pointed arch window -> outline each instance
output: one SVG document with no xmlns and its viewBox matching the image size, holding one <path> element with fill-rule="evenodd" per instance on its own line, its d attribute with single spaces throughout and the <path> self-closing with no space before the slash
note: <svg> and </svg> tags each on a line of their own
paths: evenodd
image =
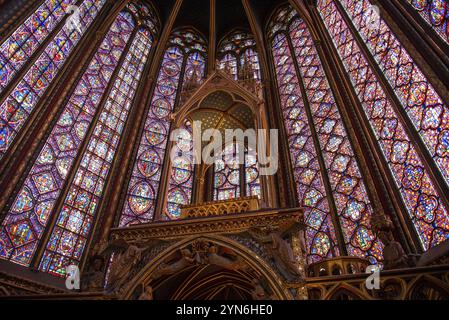
<svg viewBox="0 0 449 320">
<path fill-rule="evenodd" d="M 191 203 L 192 197 L 194 177 L 193 150 L 193 133 L 192 124 L 187 118 L 180 129 L 182 135 L 179 140 L 181 146 L 180 150 L 173 150 L 179 152 L 181 156 L 175 157 L 171 165 L 170 174 L 168 178 L 168 192 L 164 207 L 163 218 L 170 220 L 180 218 L 180 209 L 182 205 L 187 205 Z M 205 76 L 206 63 L 203 48 L 197 52 L 198 46 L 194 46 L 195 50 L 188 54 L 185 66 L 182 87 L 183 91 L 181 95 L 197 88 L 202 82 Z M 180 102 L 184 100 L 181 97 Z"/>
<path fill-rule="evenodd" d="M 129 113 L 151 46 L 152 41 L 150 33 L 145 29 L 140 29 L 136 35 L 129 51 L 121 67 L 105 105 L 94 128 L 87 147 L 69 190 L 56 224 L 49 241 L 41 265 L 41 270 L 60 274 L 67 264 L 78 264 L 95 219 L 95 215 L 99 206 L 106 183 Z"/>
<path fill-rule="evenodd" d="M 4 97 L 0 96 L 0 159 L 2 158 L 50 85 L 63 67 L 68 58 L 98 14 L 106 1 L 101 0 L 93 1 L 47 1 L 21 26 L 3 43 L 0 49 L 0 85 L 1 93 L 7 95 Z M 26 68 L 25 63 L 32 60 L 33 53 L 38 52 L 37 48 L 43 44 L 53 31 L 57 32 L 42 51 L 22 78 L 12 81 L 20 70 Z M 76 14 L 79 21 L 77 25 L 60 22 L 68 8 L 78 8 Z M 15 84 L 10 90 L 6 90 L 9 83 Z"/>
<path fill-rule="evenodd" d="M 136 161 L 128 188 L 127 199 L 122 214 L 120 226 L 150 222 L 153 218 L 163 166 L 166 147 L 169 135 L 170 125 L 168 118 L 173 110 L 184 57 L 180 48 L 172 47 L 167 50 L 163 59 L 162 65 L 148 115 L 145 124 L 144 132 L 140 143 Z"/>
<path fill-rule="evenodd" d="M 365 115 L 384 155 L 417 233 L 425 250 L 440 243 L 449 237 L 449 216 L 446 208 L 424 163 L 423 156 L 420 152 L 416 142 L 411 140 L 406 130 L 415 128 L 421 136 L 434 160 L 447 180 L 449 168 L 449 158 L 446 153 L 449 145 L 448 122 L 449 109 L 442 101 L 424 75 L 382 19 L 377 16 L 373 18 L 374 10 L 369 10 L 369 1 L 341 1 L 341 3 L 330 0 L 319 0 L 318 10 L 330 34 L 334 44 L 359 98 Z M 351 18 L 356 29 L 381 69 L 399 99 L 402 108 L 406 111 L 412 124 L 409 126 L 402 120 L 375 72 L 371 67 L 357 39 L 351 30 L 344 17 L 345 12 Z M 367 24 L 370 20 L 376 22 Z"/>
<path fill-rule="evenodd" d="M 372 208 L 361 172 L 351 143 L 320 59 L 311 35 L 303 20 L 299 18 L 290 6 L 280 10 L 271 23 L 270 30 L 277 30 L 272 33 L 272 49 L 284 122 L 290 148 L 291 161 L 300 203 L 305 209 L 306 232 L 307 260 L 313 262 L 340 254 L 337 241 L 345 241 L 339 244 L 352 256 L 366 257 L 375 262 L 380 260 L 382 245 L 371 230 L 370 221 Z"/>
<path fill-rule="evenodd" d="M 65 275 L 65 267 L 70 264 L 78 264 L 82 256 L 85 244 L 89 237 L 102 196 L 109 172 L 143 71 L 149 56 L 153 41 L 153 36 L 148 28 L 138 26 L 136 18 L 125 8 L 119 13 L 81 77 L 45 143 L 0 228 L 0 257 L 25 266 L 29 265 L 38 247 L 45 248 L 39 269 L 60 276 Z M 48 242 L 42 241 L 44 233 L 50 235 Z"/>
<path fill-rule="evenodd" d="M 241 192 L 240 177 L 241 167 L 238 160 L 240 156 L 238 144 L 234 143 L 228 145 L 223 149 L 222 158 L 215 163 L 214 196 L 214 200 L 220 200 L 235 199 L 241 197 Z"/>
<path fill-rule="evenodd" d="M 256 50 L 256 43 L 252 35 L 245 32 L 236 30 L 237 31 L 232 32 L 219 43 L 218 50 L 218 59 L 217 64 L 219 69 L 229 73 L 235 80 L 254 80 L 261 81 L 261 75 L 258 54 Z"/>
<path fill-rule="evenodd" d="M 191 203 L 191 183 L 192 175 L 180 185 L 181 179 L 179 168 L 187 168 L 181 173 L 192 174 L 192 169 L 186 158 L 178 159 L 173 168 L 169 168 L 167 178 L 162 175 L 164 165 L 168 160 L 166 156 L 166 149 L 168 145 L 171 130 L 176 129 L 171 127 L 170 115 L 178 106 L 183 87 L 187 82 L 199 76 L 196 81 L 203 81 L 205 69 L 205 58 L 207 50 L 204 39 L 193 31 L 181 29 L 174 32 L 170 38 L 169 43 L 164 55 L 153 95 L 145 122 L 143 134 L 140 141 L 134 166 L 129 183 L 126 197 L 119 223 L 120 227 L 151 222 L 155 219 L 156 209 L 159 200 L 162 205 L 162 219 L 174 219 L 179 217 L 179 206 Z M 165 182 L 168 187 L 167 196 L 161 192 L 161 187 Z"/>
<path fill-rule="evenodd" d="M 228 145 L 224 148 L 220 159 L 214 163 L 214 192 L 213 197 L 215 201 L 234 199 L 245 196 L 261 196 L 261 186 L 256 151 L 245 147 L 241 148 L 241 143 L 237 142 Z"/>
</svg>

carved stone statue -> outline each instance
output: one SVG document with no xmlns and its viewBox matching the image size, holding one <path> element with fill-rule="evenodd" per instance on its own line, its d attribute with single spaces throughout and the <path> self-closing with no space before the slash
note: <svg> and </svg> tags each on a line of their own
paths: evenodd
<svg viewBox="0 0 449 320">
<path fill-rule="evenodd" d="M 149 285 L 145 286 L 144 286 L 142 294 L 139 296 L 137 300 L 154 300 L 153 294 L 153 290 L 151 286 Z"/>
<path fill-rule="evenodd" d="M 281 236 L 281 234 L 271 227 L 263 228 L 263 232 L 258 232 L 262 229 L 256 230 L 248 230 L 254 239 L 264 244 L 270 254 L 274 260 L 277 266 L 287 279 L 296 279 L 301 277 L 301 275 L 290 244 L 285 240 Z"/>
<path fill-rule="evenodd" d="M 183 88 L 183 91 L 192 91 L 198 88 L 201 84 L 201 71 L 198 66 L 194 66 L 190 74 L 187 75 L 187 79 L 185 84 Z"/>
<path fill-rule="evenodd" d="M 240 70 L 239 74 L 239 78 L 242 80 L 253 80 L 254 78 L 254 71 L 253 66 L 247 55 L 246 56 L 245 54 L 242 68 Z"/>
<path fill-rule="evenodd" d="M 109 276 L 109 280 L 108 291 L 119 293 L 126 281 L 130 272 L 135 265 L 141 258 L 142 251 L 146 250 L 146 248 L 140 249 L 134 245 L 128 245 L 123 251 L 115 254 L 112 263 Z"/>
<path fill-rule="evenodd" d="M 225 71 L 223 72 L 229 75 L 231 75 L 233 72 L 231 65 L 229 63 L 225 63 L 223 71 Z"/>
<path fill-rule="evenodd" d="M 262 280 L 258 279 L 253 279 L 252 282 L 251 282 L 254 288 L 251 292 L 251 296 L 253 300 L 257 301 L 258 300 L 278 300 L 276 296 L 273 294 L 270 295 L 267 291 L 262 284 Z"/>
<path fill-rule="evenodd" d="M 299 230 L 299 244 L 303 254 L 305 255 L 307 253 L 306 238 L 305 230 Z"/>
<path fill-rule="evenodd" d="M 384 266 L 384 270 L 388 270 L 405 268 L 410 267 L 416 265 L 416 256 L 412 255 L 407 255 L 402 246 L 399 242 L 395 241 L 392 231 L 394 227 L 391 219 L 382 212 L 377 212 L 371 217 L 371 222 L 373 230 L 377 235 L 381 241 L 384 245 L 383 254 L 384 259 L 383 262 Z"/>
<path fill-rule="evenodd" d="M 82 291 L 90 291 L 99 292 L 104 290 L 104 258 L 98 255 L 94 255 L 91 260 L 88 271 L 83 274 L 81 283 L 81 287 Z"/>
<path fill-rule="evenodd" d="M 253 287 L 254 285 L 254 289 L 255 290 L 251 291 L 251 296 L 253 300 L 267 300 L 269 297 L 265 290 L 258 279 L 253 279 L 252 282 Z"/>
<path fill-rule="evenodd" d="M 208 249 L 208 263 L 212 265 L 216 265 L 232 271 L 241 270 L 245 269 L 248 265 L 239 257 L 235 260 L 234 260 L 218 255 L 218 249 L 215 245 L 211 245 Z"/>
<path fill-rule="evenodd" d="M 400 243 L 394 240 L 392 233 L 388 231 L 380 231 L 378 235 L 380 239 L 385 246 L 383 250 L 384 264 L 384 270 L 390 270 L 395 269 L 406 268 L 410 266 L 411 262 L 409 256 L 405 252 L 402 247 Z"/>
<path fill-rule="evenodd" d="M 180 250 L 181 258 L 176 261 L 169 264 L 164 262 L 160 264 L 156 270 L 152 273 L 151 278 L 156 279 L 164 275 L 171 275 L 191 265 L 205 265 L 209 264 L 218 266 L 228 270 L 245 270 L 249 267 L 242 258 L 238 257 L 235 260 L 218 254 L 218 247 L 210 242 L 201 240 L 195 242 L 190 246 Z"/>
<path fill-rule="evenodd" d="M 303 229 L 301 224 L 296 221 L 289 221 L 283 225 L 275 227 L 271 226 L 264 226 L 251 228 L 248 233 L 252 238 L 262 244 L 266 249 L 268 253 L 274 261 L 275 264 L 280 273 L 289 281 L 302 282 L 303 278 L 302 274 L 298 266 L 298 262 L 295 258 L 292 248 L 288 241 L 286 241 L 283 237 L 290 236 L 294 233 L 298 234 Z"/>
<path fill-rule="evenodd" d="M 196 260 L 195 255 L 189 248 L 185 248 L 180 250 L 182 257 L 177 261 L 170 264 L 162 263 L 159 266 L 153 273 L 151 277 L 152 279 L 156 279 L 164 275 L 170 275 L 175 273 L 183 269 L 188 266 L 195 264 Z"/>
</svg>

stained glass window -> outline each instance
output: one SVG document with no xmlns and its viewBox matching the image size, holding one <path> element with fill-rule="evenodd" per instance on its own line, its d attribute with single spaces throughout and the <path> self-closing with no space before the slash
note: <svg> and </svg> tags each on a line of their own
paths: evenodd
<svg viewBox="0 0 449 320">
<path fill-rule="evenodd" d="M 189 30 L 176 30 L 169 39 L 169 46 L 164 55 L 147 117 L 145 121 L 144 131 L 140 141 L 136 159 L 129 184 L 125 203 L 119 225 L 124 226 L 151 222 L 154 218 L 156 203 L 162 178 L 162 169 L 165 162 L 165 155 L 171 129 L 170 117 L 176 106 L 181 86 L 195 74 L 200 76 L 200 80 L 204 78 L 206 48 L 204 40 L 195 33 Z M 164 205 L 166 209 L 164 218 L 177 218 L 179 214 L 179 205 L 190 204 L 191 192 L 191 181 L 187 179 L 180 189 L 173 188 L 177 181 L 166 182 L 171 186 L 167 200 Z M 187 166 L 184 162 L 180 160 L 170 172 L 182 173 L 176 168 Z M 181 172 L 186 174 L 192 170 L 189 166 L 188 170 Z M 183 74 L 183 65 L 187 65 Z M 175 177 L 182 179 L 180 175 Z"/>
<path fill-rule="evenodd" d="M 253 79 L 260 80 L 261 77 L 260 72 L 259 58 L 256 49 L 256 43 L 252 35 L 241 31 L 234 31 L 223 39 L 219 44 L 218 49 L 218 69 L 226 71 L 236 80 L 244 80 Z"/>
<path fill-rule="evenodd" d="M 449 3 L 445 0 L 407 0 L 420 14 L 425 20 L 428 24 L 432 26 L 443 39 L 449 44 Z"/>
<path fill-rule="evenodd" d="M 180 206 L 183 205 L 190 204 L 192 194 L 194 173 L 193 156 L 193 135 L 191 122 L 187 120 L 186 121 L 179 132 L 179 134 L 176 138 L 177 144 L 172 151 L 177 156 L 174 156 L 169 181 L 169 185 L 168 189 L 166 214 L 168 219 L 176 219 L 180 217 Z"/>
<path fill-rule="evenodd" d="M 366 257 L 375 262 L 380 260 L 382 245 L 371 230 L 370 221 L 372 209 L 354 152 L 322 65 L 311 36 L 303 20 L 284 13 L 285 25 L 281 27 L 273 40 L 273 51 L 285 126 L 289 138 L 291 158 L 299 198 L 306 211 L 308 260 L 312 262 L 337 254 L 335 229 L 340 228 L 348 254 L 352 256 Z M 331 207 L 335 208 L 338 219 L 338 225 L 332 225 Z M 325 184 L 327 183 L 332 191 L 331 195 L 326 193 Z M 274 24 L 280 25 L 278 20 Z"/>
<path fill-rule="evenodd" d="M 415 146 L 406 132 L 405 127 L 372 69 L 338 8 L 338 4 L 331 0 L 319 0 L 318 9 L 329 32 L 357 93 L 363 109 L 389 166 L 424 248 L 427 249 L 445 240 L 449 235 L 449 219 L 448 214 Z M 393 86 L 409 115 L 419 122 L 420 131 L 431 150 L 440 166 L 449 167 L 443 158 L 444 143 L 447 108 L 441 101 L 425 78 L 382 20 L 374 29 L 376 36 L 370 32 L 368 43 L 381 66 L 388 78 L 395 76 Z M 358 1 L 357 10 L 351 12 L 361 12 L 368 4 L 363 1 Z M 358 23 L 364 24 L 359 16 Z M 391 48 L 386 50 L 384 46 Z"/>
<path fill-rule="evenodd" d="M 47 139 L 0 229 L 0 257 L 25 265 L 29 264 L 51 217 L 68 177 L 83 142 L 88 137 L 87 148 L 76 171 L 56 222 L 42 259 L 40 269 L 56 275 L 64 275 L 67 264 L 77 264 L 80 260 L 93 223 L 98 205 L 101 199 L 105 183 L 143 71 L 151 49 L 153 37 L 149 29 L 143 27 L 135 31 L 135 19 L 125 9 L 116 18 L 78 83 Z M 90 128 L 97 112 L 100 112 L 97 123 Z M 92 6 L 89 10 L 93 15 L 97 10 Z M 129 42 L 129 50 L 125 56 L 124 51 Z M 104 100 L 104 106 L 99 110 Z"/>
<path fill-rule="evenodd" d="M 172 47 L 167 50 L 165 54 L 152 101 L 145 125 L 144 132 L 140 143 L 136 162 L 128 188 L 127 198 L 121 219 L 120 226 L 124 226 L 133 224 L 150 222 L 153 217 L 161 176 L 162 167 L 164 162 L 164 157 L 169 135 L 170 125 L 169 117 L 174 108 L 179 80 L 181 75 L 181 70 L 184 57 L 182 51 L 176 47 Z"/>
<path fill-rule="evenodd" d="M 221 158 L 215 162 L 214 194 L 214 200 L 225 200 L 239 198 L 241 193 L 240 182 L 240 172 L 241 167 L 239 163 L 239 151 L 240 149 L 237 144 L 228 144 L 223 150 Z"/>
<path fill-rule="evenodd" d="M 0 47 L 0 87 L 2 92 L 14 76 L 24 65 L 27 61 L 58 25 L 65 15 L 69 5 L 75 5 L 76 0 L 45 0 L 33 14 L 7 38 L 5 39 Z"/>
<path fill-rule="evenodd" d="M 367 0 L 358 1 L 350 0 L 345 0 L 340 2 L 354 25 L 392 87 L 414 125 L 426 144 L 432 156 L 447 180 L 449 180 L 449 120 L 449 107 L 443 102 L 425 76 L 381 17 L 377 16 L 378 23 L 370 23 L 374 18 L 368 17 L 376 14 L 374 10 L 370 10 L 372 4 Z"/>
<path fill-rule="evenodd" d="M 259 60 L 257 52 L 252 48 L 247 48 L 244 52 L 241 58 L 240 59 L 240 63 L 242 66 L 247 65 L 251 66 L 250 67 L 248 71 L 248 75 L 244 75 L 249 77 L 249 79 L 255 79 L 259 81 L 261 80 L 261 76 Z"/>
<path fill-rule="evenodd" d="M 0 232 L 0 256 L 23 265 L 28 265 L 48 222 L 50 215 L 61 192 L 72 165 L 96 112 L 114 70 L 117 66 L 120 58 L 133 29 L 133 21 L 130 14 L 121 13 L 113 24 L 75 89 L 46 142 L 15 200 L 7 216 L 4 220 Z"/>
<path fill-rule="evenodd" d="M 328 203 L 326 191 L 323 183 L 316 149 L 313 140 L 310 127 L 306 125 L 308 121 L 299 85 L 299 81 L 294 68 L 291 52 L 288 47 L 286 36 L 282 34 L 276 37 L 273 44 L 273 50 L 283 116 L 289 142 L 292 163 L 300 205 L 305 208 L 305 220 L 307 224 L 306 239 L 308 254 L 307 258 L 309 263 L 318 261 L 324 258 L 335 256 L 338 252 L 337 241 Z"/>
<path fill-rule="evenodd" d="M 141 76 L 151 48 L 152 41 L 150 32 L 146 29 L 140 29 L 137 33 L 115 80 L 105 105 L 95 126 L 80 164 L 58 217 L 57 223 L 53 231 L 42 260 L 41 270 L 54 274 L 65 275 L 65 266 L 79 263 L 95 217 L 117 149 Z"/>
<path fill-rule="evenodd" d="M 186 65 L 184 73 L 183 88 L 187 90 L 186 86 L 193 81 L 197 85 L 201 83 L 204 77 L 206 64 L 205 61 L 204 56 L 197 51 L 195 51 L 188 56 Z"/>
<path fill-rule="evenodd" d="M 137 3 L 133 2 L 129 2 L 127 6 L 128 9 L 133 13 L 135 17 L 139 19 L 142 23 L 145 26 L 150 30 L 152 34 L 158 34 L 159 28 L 160 27 L 159 22 L 154 10 L 152 10 L 145 4 L 139 2 Z"/>
<path fill-rule="evenodd" d="M 223 70 L 231 75 L 231 77 L 235 79 L 236 81 L 238 78 L 238 73 L 237 60 L 236 56 L 230 53 L 228 53 L 221 58 L 219 62 L 218 67 L 220 70 Z"/>
<path fill-rule="evenodd" d="M 256 196 L 261 197 L 261 188 L 258 163 L 256 151 L 247 148 L 243 148 L 243 155 L 240 154 L 241 150 L 238 142 L 233 144 L 229 144 L 224 148 L 220 159 L 214 163 L 214 200 L 226 200 L 238 198 L 242 196 Z M 244 183 L 246 191 L 243 193 L 242 186 L 242 181 Z"/>
<path fill-rule="evenodd" d="M 83 1 L 79 8 L 77 15 L 80 20 L 78 26 L 65 25 L 49 43 L 24 76 L 12 90 L 2 103 L 0 109 L 0 159 L 5 154 L 19 131 L 35 108 L 40 99 L 64 65 L 67 59 L 104 4 L 106 0 Z M 48 8 L 44 3 L 43 8 L 38 10 L 38 17 L 30 17 L 30 23 L 37 24 L 33 27 L 27 25 L 28 21 L 16 31 L 3 45 L 10 47 L 0 49 L 0 86 L 6 85 L 14 74 L 8 71 L 9 65 L 13 65 L 16 71 L 30 57 L 31 53 L 25 54 L 41 41 L 48 28 L 52 29 L 59 19 L 65 14 L 64 9 L 69 4 L 61 1 L 48 1 Z M 4 52 L 9 52 L 15 48 L 15 55 L 9 54 L 9 59 L 1 54 Z M 20 56 L 20 60 L 10 58 Z M 68 1 L 71 3 L 76 1 Z"/>
<path fill-rule="evenodd" d="M 257 196 L 261 197 L 262 192 L 261 189 L 259 170 L 256 151 L 251 149 L 247 149 L 245 155 L 245 172 L 246 194 L 248 196 Z"/>
</svg>

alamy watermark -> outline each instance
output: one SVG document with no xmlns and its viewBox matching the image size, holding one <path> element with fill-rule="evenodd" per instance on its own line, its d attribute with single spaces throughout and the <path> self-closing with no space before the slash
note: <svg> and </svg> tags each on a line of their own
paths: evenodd
<svg viewBox="0 0 449 320">
<path fill-rule="evenodd" d="M 66 279 L 65 284 L 67 289 L 70 290 L 79 290 L 80 288 L 80 271 L 78 266 L 74 265 L 70 265 L 66 267 Z"/>
<path fill-rule="evenodd" d="M 70 33 L 75 30 L 79 32 L 77 33 L 82 33 L 81 26 L 82 21 L 81 20 L 80 13 L 80 9 L 78 6 L 74 5 L 69 5 L 65 10 L 68 15 L 69 15 L 65 23 L 64 28 Z"/>
<path fill-rule="evenodd" d="M 376 265 L 371 265 L 367 267 L 366 272 L 366 273 L 371 275 L 366 279 L 365 284 L 365 285 L 368 290 L 380 290 L 380 273 L 381 269 L 380 266 Z"/>
<path fill-rule="evenodd" d="M 244 131 L 241 129 L 224 129 L 224 138 L 221 130 L 215 129 L 207 129 L 202 131 L 202 121 L 194 121 L 192 128 L 192 133 L 185 129 L 177 129 L 172 132 L 169 140 L 175 143 L 170 153 L 170 158 L 173 164 L 177 159 L 182 158 L 187 162 L 193 165 L 202 163 L 208 165 L 223 161 L 230 163 L 240 165 L 245 165 L 245 153 L 249 154 L 257 159 L 260 175 L 267 176 L 276 174 L 279 167 L 278 145 L 279 139 L 278 130 L 274 129 L 269 130 L 261 129 L 257 130 L 253 129 L 248 129 Z M 236 151 L 233 156 L 223 157 L 224 147 L 232 144 L 236 146 Z"/>
<path fill-rule="evenodd" d="M 376 5 L 370 5 L 363 13 L 365 22 L 368 28 L 372 31 L 379 29 L 381 25 L 380 8 Z"/>
</svg>

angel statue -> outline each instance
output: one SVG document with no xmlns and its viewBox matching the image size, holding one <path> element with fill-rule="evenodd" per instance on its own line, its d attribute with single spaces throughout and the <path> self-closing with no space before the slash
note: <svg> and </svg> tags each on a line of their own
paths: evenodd
<svg viewBox="0 0 449 320">
<path fill-rule="evenodd" d="M 233 260 L 218 254 L 218 249 L 216 245 L 211 244 L 208 249 L 208 253 L 207 257 L 208 261 L 209 264 L 219 266 L 225 268 L 225 269 L 234 271 L 239 270 L 244 270 L 248 267 L 246 263 L 243 259 L 239 257 L 235 260 Z"/>
<path fill-rule="evenodd" d="M 161 263 L 151 276 L 152 279 L 156 279 L 164 275 L 170 275 L 175 273 L 187 267 L 196 263 L 195 254 L 188 248 L 184 248 L 180 250 L 181 258 L 175 262 L 168 264 L 164 262 Z"/>
<path fill-rule="evenodd" d="M 151 243 L 143 244 L 141 248 L 134 244 L 130 244 L 125 241 L 120 239 L 121 240 L 113 240 L 103 251 L 102 255 L 106 256 L 113 253 L 113 257 L 109 273 L 107 291 L 114 293 L 120 293 L 126 282 L 131 271 L 141 259 L 143 252 L 147 250 L 151 247 Z"/>
<path fill-rule="evenodd" d="M 241 235 L 246 233 L 255 240 L 263 245 L 273 260 L 280 273 L 289 281 L 299 282 L 303 282 L 303 276 L 298 266 L 298 262 L 295 258 L 291 245 L 284 239 L 286 236 L 290 236 L 294 234 L 301 234 L 304 225 L 294 220 L 290 220 L 276 227 L 270 226 L 263 226 L 253 227 Z"/>
<path fill-rule="evenodd" d="M 154 300 L 153 294 L 153 290 L 151 286 L 149 285 L 145 286 L 143 286 L 143 290 L 141 294 L 138 298 L 137 300 Z"/>
<path fill-rule="evenodd" d="M 82 291 L 94 291 L 99 292 L 104 290 L 103 284 L 104 280 L 104 257 L 98 255 L 94 255 L 91 259 L 88 269 L 83 275 L 81 283 L 81 287 Z"/>
<path fill-rule="evenodd" d="M 270 297 L 269 296 L 263 287 L 259 279 L 253 279 L 251 282 L 254 288 L 251 292 L 251 296 L 253 300 L 257 301 L 258 300 L 269 300 Z"/>
</svg>

